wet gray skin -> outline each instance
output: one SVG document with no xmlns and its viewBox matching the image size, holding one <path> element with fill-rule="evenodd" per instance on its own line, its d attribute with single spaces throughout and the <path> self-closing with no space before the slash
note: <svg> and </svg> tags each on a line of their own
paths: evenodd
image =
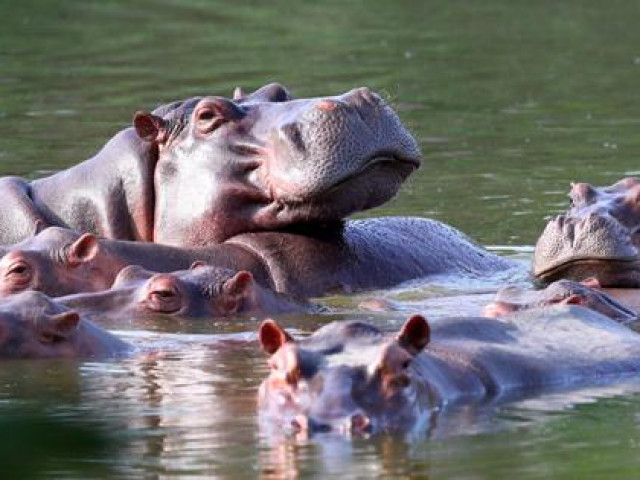
<svg viewBox="0 0 640 480">
<path fill-rule="evenodd" d="M 333 323 L 322 328 L 308 338 L 296 341 L 273 320 L 266 320 L 260 328 L 259 337 L 262 347 L 269 356 L 270 373 L 260 386 L 258 397 L 262 425 L 296 433 L 337 432 L 352 434 L 366 434 L 382 431 L 424 431 L 427 422 L 433 421 L 442 410 L 461 403 L 502 402 L 540 393 L 544 389 L 568 388 L 587 382 L 636 373 L 640 367 L 640 336 L 630 329 L 592 310 L 572 305 L 528 310 L 509 317 L 508 321 L 475 317 L 441 319 L 429 325 L 422 316 L 413 316 L 394 334 L 390 335 L 362 322 Z"/>
<path fill-rule="evenodd" d="M 497 293 L 493 302 L 485 307 L 483 314 L 490 317 L 500 317 L 524 310 L 554 305 L 579 305 L 596 311 L 622 324 L 631 324 L 639 321 L 638 314 L 599 289 L 571 280 L 559 280 L 540 290 L 530 290 L 515 286 L 507 286 L 500 289 Z"/>
<path fill-rule="evenodd" d="M 640 264 L 638 255 L 640 219 L 640 182 L 634 178 L 626 178 L 609 187 L 597 188 L 585 183 L 573 184 L 570 194 L 571 206 L 567 213 L 559 216 L 549 222 L 536 245 L 533 264 L 533 272 L 536 278 L 545 283 L 561 278 L 567 278 L 580 281 L 590 277 L 596 278 L 603 287 L 640 287 Z"/>
<path fill-rule="evenodd" d="M 131 346 L 82 317 L 76 312 L 50 299 L 40 292 L 24 292 L 12 296 L 0 303 L 0 359 L 33 358 L 85 358 L 108 357 L 126 354 L 132 350 Z"/>
<path fill-rule="evenodd" d="M 57 302 L 91 317 L 110 319 L 127 317 L 134 320 L 138 317 L 168 315 L 183 318 L 201 318 L 260 315 L 295 312 L 313 312 L 320 311 L 320 307 L 308 303 L 273 291 L 256 283 L 248 271 L 238 271 L 196 263 L 191 269 L 167 273 L 152 272 L 136 265 L 129 266 L 121 270 L 110 289 L 99 292 L 80 293 L 56 298 Z"/>
<path fill-rule="evenodd" d="M 380 205 L 394 196 L 403 182 L 421 163 L 421 154 L 416 142 L 391 108 L 376 94 L 363 87 L 337 96 L 296 100 L 280 85 L 270 84 L 249 95 L 237 94 L 234 99 L 216 96 L 196 97 L 162 106 L 151 112 L 137 112 L 132 126 L 118 133 L 92 158 L 54 175 L 29 182 L 17 177 L 0 177 L 0 188 L 5 202 L 0 214 L 0 244 L 16 243 L 30 235 L 36 222 L 49 226 L 61 226 L 111 239 L 151 241 L 185 247 L 201 246 L 221 242 L 237 234 L 327 222 L 338 222 L 353 213 Z"/>
</svg>

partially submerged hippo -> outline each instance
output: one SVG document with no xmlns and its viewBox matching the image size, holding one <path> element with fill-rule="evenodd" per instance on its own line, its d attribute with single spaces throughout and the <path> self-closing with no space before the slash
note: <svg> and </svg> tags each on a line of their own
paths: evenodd
<svg viewBox="0 0 640 480">
<path fill-rule="evenodd" d="M 337 221 L 356 211 L 372 208 L 389 200 L 410 173 L 420 166 L 421 156 L 416 142 L 403 126 L 394 112 L 379 96 L 365 88 L 359 88 L 339 96 L 294 100 L 283 87 L 272 83 L 249 95 L 237 94 L 234 99 L 219 97 L 197 97 L 159 107 L 152 113 L 136 113 L 132 127 L 119 132 L 91 159 L 54 175 L 30 182 L 13 176 L 0 179 L 3 203 L 0 213 L 0 244 L 15 243 L 29 236 L 36 221 L 51 226 L 62 226 L 112 239 L 139 240 L 183 246 L 199 246 L 221 242 L 239 233 L 281 229 L 294 225 Z"/>
<path fill-rule="evenodd" d="M 259 340 L 269 357 L 270 373 L 259 388 L 258 401 L 263 420 L 297 430 L 317 431 L 336 430 L 359 432 L 390 430 L 425 429 L 426 421 L 446 408 L 461 402 L 501 401 L 551 388 L 564 388 L 596 379 L 615 378 L 621 375 L 634 374 L 640 369 L 640 335 L 602 315 L 581 307 L 565 306 L 523 312 L 504 321 L 475 317 L 442 319 L 430 325 L 419 315 L 411 317 L 395 335 L 387 335 L 372 325 L 360 322 L 331 323 L 304 340 L 296 341 L 272 319 L 261 324 Z"/>
<path fill-rule="evenodd" d="M 102 318 L 127 318 L 134 319 L 138 317 L 161 314 L 188 318 L 242 316 L 260 316 L 270 314 L 281 314 L 295 312 L 318 312 L 321 308 L 273 291 L 256 283 L 249 272 L 232 270 L 195 263 L 191 269 L 169 273 L 152 272 L 133 265 L 125 268 L 119 273 L 110 289 L 100 292 L 82 293 L 56 298 L 57 302 L 91 317 Z"/>
<path fill-rule="evenodd" d="M 377 288 L 388 288 L 407 281 L 437 275 L 478 278 L 518 267 L 515 263 L 491 253 L 476 244 L 458 230 L 434 220 L 416 218 L 390 217 L 346 222 L 340 229 L 319 229 L 315 235 L 304 235 L 287 232 L 261 232 L 238 235 L 220 244 L 202 248 L 179 248 L 157 244 L 99 239 L 92 234 L 82 234 L 55 227 L 46 229 L 15 246 L 0 261 L 0 295 L 28 289 L 37 289 L 54 296 L 86 291 L 98 291 L 108 288 L 122 268 L 136 263 L 147 269 L 162 272 L 187 269 L 195 261 L 201 261 L 218 267 L 251 272 L 258 283 L 279 292 L 303 298 L 324 295 L 330 292 L 348 292 Z"/>
<path fill-rule="evenodd" d="M 85 319 L 80 314 L 61 305 L 38 292 L 24 292 L 0 303 L 0 358 L 50 358 L 57 357 L 84 358 L 111 357 L 126 354 L 132 349 L 130 345 Z"/>
<path fill-rule="evenodd" d="M 596 188 L 586 183 L 573 183 L 570 194 L 571 204 L 567 213 L 550 220 L 536 245 L 533 266 L 533 272 L 536 278 L 544 282 L 550 282 L 562 278 L 566 278 L 580 281 L 591 277 L 596 278 L 601 285 L 607 287 L 640 287 L 640 234 L 640 180 L 630 177 L 622 180 L 609 187 Z"/>
<path fill-rule="evenodd" d="M 495 296 L 494 300 L 484 308 L 483 315 L 489 317 L 501 317 L 523 311 L 553 305 L 579 305 L 596 311 L 622 324 L 635 324 L 640 318 L 638 311 L 634 310 L 632 305 L 625 304 L 628 298 L 618 300 L 619 292 L 609 289 L 602 289 L 598 283 L 593 279 L 584 283 L 568 280 L 559 280 L 540 290 L 525 289 L 517 286 L 507 286 L 500 289 Z M 640 297 L 640 292 L 636 291 L 636 296 Z"/>
</svg>

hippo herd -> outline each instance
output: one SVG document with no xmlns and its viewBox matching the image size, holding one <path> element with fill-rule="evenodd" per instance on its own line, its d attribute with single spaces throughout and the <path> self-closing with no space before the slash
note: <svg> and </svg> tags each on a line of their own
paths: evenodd
<svg viewBox="0 0 640 480">
<path fill-rule="evenodd" d="M 14 176 L 0 179 L 4 202 L 0 214 L 0 358 L 66 357 L 93 358 L 135 354 L 136 348 L 104 329 L 113 318 L 204 317 L 264 316 L 323 310 L 309 298 L 392 287 L 411 281 L 428 282 L 433 276 L 483 278 L 522 268 L 519 264 L 489 252 L 452 227 L 431 219 L 404 217 L 346 220 L 351 214 L 385 204 L 421 162 L 420 148 L 389 105 L 366 87 L 337 96 L 295 100 L 282 85 L 269 84 L 248 95 L 237 88 L 231 99 L 217 96 L 194 97 L 135 114 L 132 125 L 116 134 L 94 157 L 54 175 L 29 182 Z M 541 290 L 505 286 L 480 317 L 458 317 L 429 322 L 421 315 L 413 315 L 394 333 L 360 321 L 330 323 L 306 338 L 296 339 L 274 320 L 264 319 L 258 331 L 259 342 L 269 357 L 270 372 L 259 389 L 258 401 L 263 417 L 287 429 L 363 432 L 421 427 L 434 409 L 459 402 L 504 400 L 520 392 L 575 385 L 606 376 L 632 375 L 640 370 L 640 337 L 630 326 L 637 322 L 640 303 L 632 287 L 640 287 L 640 180 L 628 178 L 604 189 L 581 183 L 572 185 L 570 210 L 549 222 L 535 248 L 532 273 Z"/>
</svg>

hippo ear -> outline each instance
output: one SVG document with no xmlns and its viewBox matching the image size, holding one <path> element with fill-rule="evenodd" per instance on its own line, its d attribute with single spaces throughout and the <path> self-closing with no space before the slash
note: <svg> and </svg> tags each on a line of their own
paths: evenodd
<svg viewBox="0 0 640 480">
<path fill-rule="evenodd" d="M 81 319 L 80 315 L 74 311 L 69 311 L 50 316 L 47 321 L 39 324 L 39 340 L 44 343 L 49 343 L 63 340 L 69 337 L 70 334 L 77 329 Z"/>
<path fill-rule="evenodd" d="M 240 271 L 231 278 L 224 283 L 223 288 L 223 292 L 226 294 L 236 296 L 245 296 L 249 289 L 253 287 L 254 281 L 253 275 L 247 271 Z"/>
<path fill-rule="evenodd" d="M 272 83 L 264 86 L 255 91 L 246 98 L 247 101 L 260 102 L 283 102 L 291 100 L 292 97 L 285 87 L 276 83 Z"/>
<path fill-rule="evenodd" d="M 146 112 L 136 112 L 133 119 L 133 124 L 137 134 L 141 139 L 151 143 L 164 144 L 168 136 L 168 126 L 166 121 L 162 117 Z"/>
<path fill-rule="evenodd" d="M 430 329 L 426 319 L 420 315 L 414 315 L 407 320 L 396 337 L 399 344 L 414 356 L 421 352 L 428 343 L 430 339 Z"/>
<path fill-rule="evenodd" d="M 100 245 L 96 236 L 90 233 L 84 233 L 81 237 L 69 246 L 67 254 L 68 262 L 71 267 L 76 267 L 95 258 L 99 251 Z"/>
<path fill-rule="evenodd" d="M 278 323 L 271 319 L 265 319 L 262 323 L 259 329 L 259 341 L 264 351 L 270 355 L 273 355 L 280 347 L 286 343 L 295 341 Z"/>
<path fill-rule="evenodd" d="M 235 101 L 241 101 L 245 99 L 247 95 L 246 94 L 241 88 L 241 87 L 238 86 L 234 89 L 232 99 Z"/>
</svg>

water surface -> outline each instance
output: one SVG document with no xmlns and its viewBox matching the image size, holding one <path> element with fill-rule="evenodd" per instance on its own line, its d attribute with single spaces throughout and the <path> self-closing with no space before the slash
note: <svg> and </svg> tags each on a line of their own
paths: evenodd
<svg viewBox="0 0 640 480">
<path fill-rule="evenodd" d="M 526 262 L 546 217 L 566 208 L 569 181 L 610 183 L 625 175 L 640 174 L 640 97 L 636 97 L 640 66 L 639 6 L 633 1 L 418 1 L 230 2 L 190 0 L 67 2 L 28 1 L 0 3 L 0 174 L 38 178 L 89 157 L 140 110 L 198 93 L 228 95 L 237 84 L 249 90 L 271 81 L 283 82 L 298 96 L 333 94 L 367 84 L 394 104 L 423 147 L 425 164 L 393 202 L 360 216 L 396 214 L 426 216 L 453 224 L 484 244 Z M 429 476 L 435 478 L 633 478 L 638 467 L 640 397 L 634 384 L 607 386 L 489 409 L 470 406 L 443 423 L 441 429 L 413 439 L 382 435 L 371 438 L 317 437 L 305 439 L 267 435 L 256 426 L 255 390 L 267 367 L 251 336 L 260 321 L 251 318 L 231 325 L 213 319 L 193 326 L 168 322 L 126 331 L 127 339 L 158 348 L 125 360 L 90 363 L 62 362 L 9 362 L 0 371 L 0 450 L 7 473 L 24 478 L 40 473 L 52 478 L 209 476 L 274 478 L 343 475 L 355 478 Z M 441 300 L 442 295 L 488 294 L 481 281 L 456 285 L 420 285 L 380 294 L 398 301 L 402 311 L 390 316 L 370 316 L 379 325 L 397 322 L 413 308 L 432 316 L 469 312 L 475 303 Z M 358 298 L 340 297 L 325 300 L 347 313 L 286 320 L 287 324 L 308 332 L 328 320 L 356 313 Z"/>
</svg>

